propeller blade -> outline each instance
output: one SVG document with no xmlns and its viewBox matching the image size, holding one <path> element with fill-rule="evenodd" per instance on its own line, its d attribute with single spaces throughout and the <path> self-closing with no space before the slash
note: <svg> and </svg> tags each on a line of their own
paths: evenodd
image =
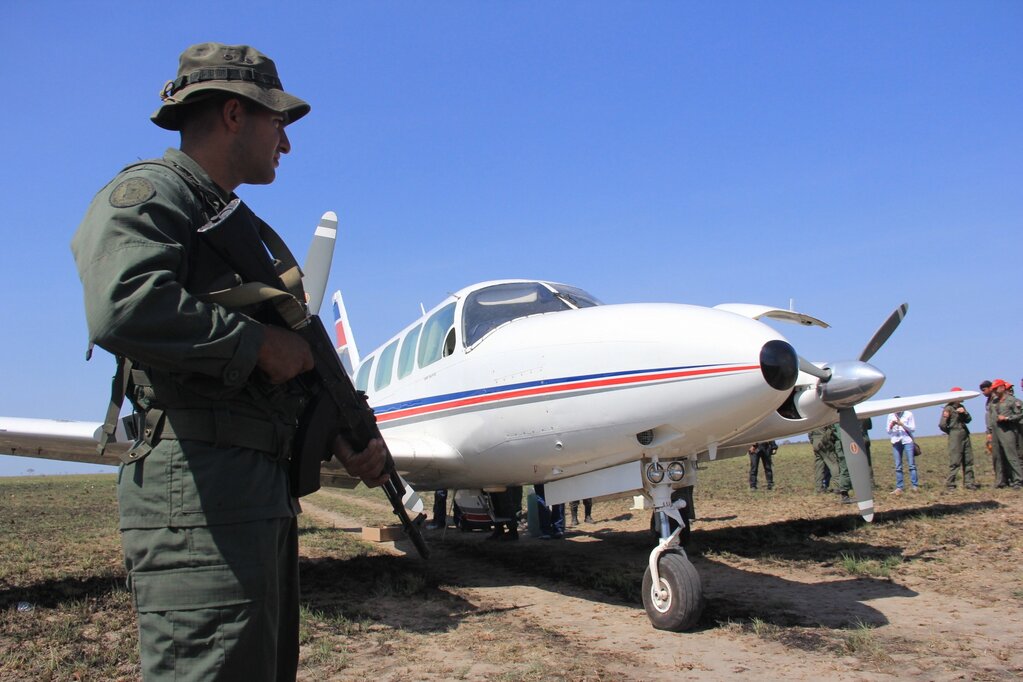
<svg viewBox="0 0 1023 682">
<path fill-rule="evenodd" d="M 308 309 L 311 314 L 318 314 L 324 298 L 332 263 L 338 225 L 337 215 L 332 210 L 323 214 L 316 228 L 303 268 L 304 273 L 303 283 L 307 296 Z"/>
<path fill-rule="evenodd" d="M 853 408 L 839 409 L 839 419 L 840 435 L 852 484 L 860 513 L 866 521 L 872 522 L 874 514 L 874 507 L 871 477 L 871 468 L 866 456 L 861 424 Z"/>
<path fill-rule="evenodd" d="M 814 365 L 801 356 L 798 359 L 799 370 L 816 377 L 826 382 L 830 379 L 831 375 L 830 370 L 820 368 Z"/>
<path fill-rule="evenodd" d="M 880 348 L 884 344 L 899 325 L 908 311 L 908 303 L 903 303 L 894 311 L 874 334 L 863 350 L 859 358 L 860 362 L 867 362 Z"/>
</svg>

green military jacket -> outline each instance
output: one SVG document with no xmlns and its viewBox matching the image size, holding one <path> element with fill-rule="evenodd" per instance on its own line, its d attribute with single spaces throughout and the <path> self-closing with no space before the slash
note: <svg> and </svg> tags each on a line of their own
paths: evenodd
<svg viewBox="0 0 1023 682">
<path fill-rule="evenodd" d="M 944 406 L 941 418 L 939 420 L 939 429 L 946 434 L 954 430 L 961 429 L 969 433 L 967 425 L 972 421 L 972 417 L 969 412 L 965 410 L 961 413 L 957 412 L 958 408 L 963 407 L 961 403 L 951 402 Z"/>
<path fill-rule="evenodd" d="M 811 444 L 815 451 L 819 451 L 823 454 L 833 454 L 837 452 L 836 442 L 837 442 L 835 429 L 831 425 L 812 430 L 808 435 Z"/>
<path fill-rule="evenodd" d="M 1023 423 L 1023 403 L 1016 397 L 1006 393 L 1001 400 L 992 400 L 990 406 L 990 412 L 989 417 L 991 425 L 999 426 L 1004 429 L 1015 428 L 1019 428 Z M 1006 420 L 998 421 L 1000 416 L 1006 417 Z"/>
<path fill-rule="evenodd" d="M 140 390 L 142 406 L 213 413 L 229 424 L 234 417 L 293 429 L 302 405 L 301 395 L 266 383 L 255 370 L 263 332 L 261 324 L 245 311 L 233 311 L 204 300 L 202 294 L 236 285 L 236 275 L 201 241 L 195 230 L 232 197 L 219 188 L 196 162 L 179 150 L 169 149 L 161 162 L 145 162 L 125 168 L 95 196 L 71 244 L 82 283 L 90 341 L 111 352 L 131 359 L 152 385 Z M 286 442 L 276 443 L 259 451 L 236 447 L 228 436 L 218 443 L 163 440 L 145 460 L 122 468 L 119 490 L 122 529 L 231 523 L 294 514 L 287 491 Z"/>
</svg>

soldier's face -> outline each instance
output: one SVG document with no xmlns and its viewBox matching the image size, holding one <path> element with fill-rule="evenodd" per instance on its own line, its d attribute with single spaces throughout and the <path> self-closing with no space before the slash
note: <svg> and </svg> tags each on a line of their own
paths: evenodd
<svg viewBox="0 0 1023 682">
<path fill-rule="evenodd" d="M 291 148 L 289 139 L 285 131 L 286 121 L 284 115 L 259 107 L 247 111 L 238 141 L 240 168 L 243 183 L 252 184 L 271 184 L 275 178 L 281 155 L 289 153 Z"/>
</svg>

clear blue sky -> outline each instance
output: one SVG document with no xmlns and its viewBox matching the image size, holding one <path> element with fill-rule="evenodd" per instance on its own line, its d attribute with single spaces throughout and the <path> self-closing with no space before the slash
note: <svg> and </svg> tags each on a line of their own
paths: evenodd
<svg viewBox="0 0 1023 682">
<path fill-rule="evenodd" d="M 8 161 L 0 171 L 2 201 L 0 268 L 6 328 L 0 338 L 3 385 L 0 415 L 101 420 L 113 362 L 104 352 L 85 364 L 86 334 L 79 283 L 67 244 L 93 194 L 126 163 L 159 155 L 178 139 L 148 120 L 184 46 L 204 40 L 252 44 L 276 59 L 286 88 L 312 103 L 312 114 L 289 129 L 293 148 L 270 187 L 242 188 L 240 194 L 303 255 L 320 213 L 336 210 L 342 231 L 330 288 L 343 288 L 359 346 L 367 352 L 447 294 L 476 280 L 534 276 L 576 284 L 608 302 L 761 303 L 796 308 L 832 323 L 831 330 L 778 327 L 812 360 L 852 359 L 896 304 L 910 302 L 909 317 L 873 360 L 889 377 L 879 397 L 941 391 L 997 377 L 1019 382 L 1021 228 L 1023 198 L 1023 4 L 1017 2 L 321 2 L 5 2 L 0 34 L 1 116 Z M 0 473 L 71 470 L 70 465 L 0 458 Z M 922 433 L 936 433 L 937 410 L 919 410 Z"/>
</svg>

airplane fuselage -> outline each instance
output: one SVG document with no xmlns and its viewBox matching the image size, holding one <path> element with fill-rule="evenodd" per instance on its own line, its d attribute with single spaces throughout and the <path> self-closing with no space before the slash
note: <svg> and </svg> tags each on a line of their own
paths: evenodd
<svg viewBox="0 0 1023 682">
<path fill-rule="evenodd" d="M 385 439 L 407 456 L 398 457 L 400 467 L 417 487 L 498 487 L 506 484 L 542 482 L 650 456 L 686 457 L 735 436 L 778 408 L 792 384 L 779 389 L 766 382 L 761 356 L 768 342 L 785 344 L 783 337 L 765 324 L 728 312 L 680 304 L 601 305 L 525 316 L 506 321 L 466 347 L 463 303 L 469 298 L 462 291 L 455 296 L 456 342 L 447 355 L 369 394 Z M 383 351 L 377 350 L 363 362 L 370 362 Z"/>
</svg>

